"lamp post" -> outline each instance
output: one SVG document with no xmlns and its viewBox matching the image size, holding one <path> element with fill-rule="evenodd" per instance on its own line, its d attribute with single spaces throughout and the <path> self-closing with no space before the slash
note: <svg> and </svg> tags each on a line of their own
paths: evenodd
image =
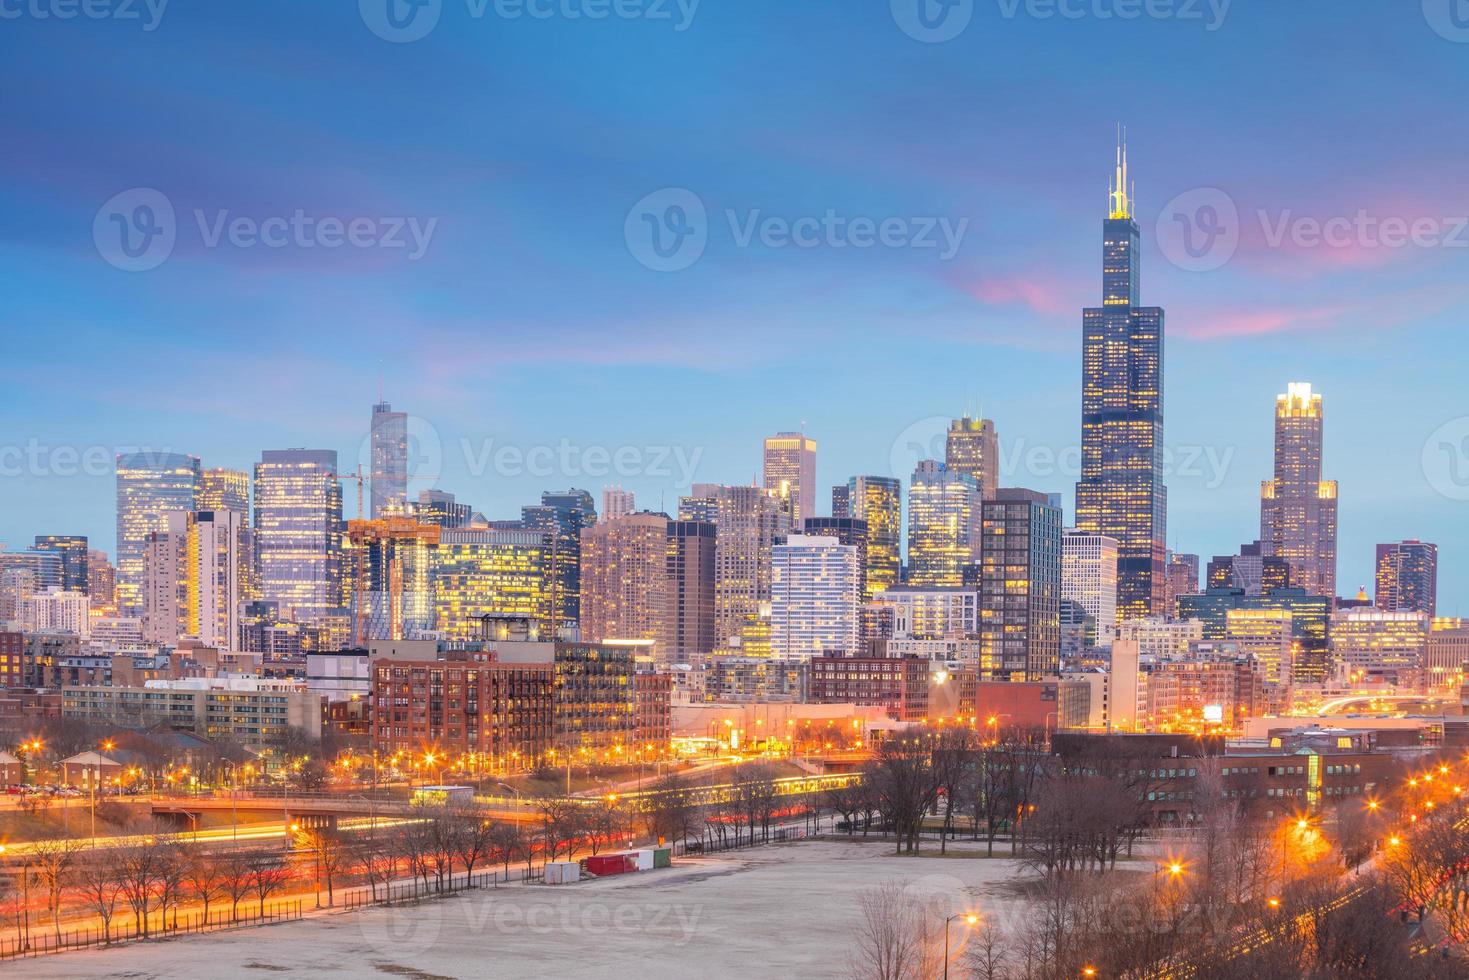
<svg viewBox="0 0 1469 980">
<path fill-rule="evenodd" d="M 969 927 L 977 924 L 979 916 L 969 911 L 968 913 L 958 913 L 946 917 L 944 924 L 944 957 L 943 974 L 944 980 L 948 980 L 949 974 L 950 951 L 949 934 L 949 924 L 956 919 L 963 919 Z"/>
</svg>

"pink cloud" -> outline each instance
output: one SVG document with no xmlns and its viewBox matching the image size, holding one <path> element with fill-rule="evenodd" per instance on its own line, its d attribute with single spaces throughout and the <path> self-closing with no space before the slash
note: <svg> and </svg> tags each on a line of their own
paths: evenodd
<svg viewBox="0 0 1469 980">
<path fill-rule="evenodd" d="M 959 274 L 952 274 L 946 277 L 951 286 L 986 304 L 1000 306 L 1021 306 L 1035 313 L 1050 317 L 1076 312 L 1075 292 L 1057 281 L 1038 276 L 987 277 L 972 279 Z"/>
</svg>

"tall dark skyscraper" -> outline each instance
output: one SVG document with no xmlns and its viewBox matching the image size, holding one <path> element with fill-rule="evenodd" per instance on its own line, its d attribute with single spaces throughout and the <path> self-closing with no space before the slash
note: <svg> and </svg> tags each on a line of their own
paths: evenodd
<svg viewBox="0 0 1469 980">
<path fill-rule="evenodd" d="M 552 577 L 550 585 L 554 615 L 553 629 L 578 626 L 581 612 L 581 530 L 597 523 L 597 513 L 594 500 L 588 491 L 573 488 L 563 492 L 547 491 L 542 493 L 540 506 L 522 507 L 522 526 L 551 534 L 552 554 Z"/>
<path fill-rule="evenodd" d="M 1103 237 L 1103 306 L 1083 310 L 1082 474 L 1076 490 L 1076 526 L 1081 531 L 1107 535 L 1118 540 L 1118 618 L 1127 621 L 1166 612 L 1166 491 L 1162 477 L 1164 349 L 1164 310 L 1140 305 L 1140 231 L 1133 215 L 1125 146 L 1118 147 L 1116 172 Z"/>
<path fill-rule="evenodd" d="M 1375 604 L 1377 608 L 1386 611 L 1414 611 L 1433 617 L 1436 613 L 1437 562 L 1438 550 L 1436 544 L 1415 540 L 1376 545 L 1376 587 Z"/>
<path fill-rule="evenodd" d="M 62 577 L 61 588 L 84 593 L 88 592 L 88 537 L 73 535 L 36 535 L 33 550 L 54 553 L 60 556 L 62 568 Z"/>
</svg>

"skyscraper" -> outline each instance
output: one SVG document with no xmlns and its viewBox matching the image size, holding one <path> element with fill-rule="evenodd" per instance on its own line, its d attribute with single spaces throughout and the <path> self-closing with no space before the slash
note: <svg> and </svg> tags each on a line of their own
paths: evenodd
<svg viewBox="0 0 1469 980">
<path fill-rule="evenodd" d="M 668 563 L 669 519 L 665 514 L 637 513 L 597 523 L 581 530 L 582 637 L 589 642 L 616 640 L 650 640 L 665 644 L 672 605 Z"/>
<path fill-rule="evenodd" d="M 907 583 L 912 585 L 953 587 L 963 585 L 965 568 L 978 560 L 981 492 L 973 477 L 949 472 L 944 464 L 932 459 L 919 462 L 909 487 Z"/>
<path fill-rule="evenodd" d="M 469 504 L 457 502 L 453 493 L 431 489 L 421 490 L 413 514 L 420 523 L 431 524 L 446 529 L 455 529 L 465 527 L 469 522 L 473 510 Z"/>
<path fill-rule="evenodd" d="M 1261 544 L 1263 556 L 1284 558 L 1289 564 L 1292 584 L 1316 595 L 1336 596 L 1337 483 L 1322 479 L 1323 415 L 1322 397 L 1308 383 L 1290 383 L 1287 392 L 1277 397 L 1275 420 L 1274 478 L 1261 483 Z"/>
<path fill-rule="evenodd" d="M 573 489 L 562 492 L 546 491 L 541 494 L 541 505 L 522 507 L 522 526 L 551 533 L 553 574 L 552 581 L 554 622 L 553 631 L 577 626 L 580 620 L 581 600 L 580 569 L 582 531 L 598 522 L 595 504 L 589 491 Z"/>
<path fill-rule="evenodd" d="M 771 621 L 771 644 L 773 656 L 791 659 L 808 659 L 828 653 L 851 655 L 857 651 L 860 589 L 856 546 L 842 544 L 834 537 L 794 535 L 772 549 Z"/>
<path fill-rule="evenodd" d="M 370 499 L 370 513 L 373 520 L 388 514 L 402 515 L 406 512 L 408 471 L 408 429 L 406 413 L 392 411 L 390 403 L 380 402 L 372 406 L 370 437 L 371 470 Z"/>
<path fill-rule="evenodd" d="M 635 497 L 634 492 L 623 490 L 620 486 L 604 487 L 602 494 L 603 504 L 601 520 L 610 520 L 631 514 L 636 512 Z"/>
<path fill-rule="evenodd" d="M 342 489 L 337 477 L 337 453 L 331 450 L 265 450 L 254 472 L 254 515 L 258 588 L 261 598 L 278 602 L 282 613 L 301 623 L 314 623 L 344 613 Z"/>
<path fill-rule="evenodd" d="M 345 561 L 351 587 L 347 600 L 352 611 L 353 646 L 363 646 L 373 640 L 401 640 L 418 638 L 432 627 L 432 556 L 443 529 L 408 517 L 391 515 L 374 520 L 352 520 L 347 522 Z"/>
<path fill-rule="evenodd" d="M 1074 601 L 1082 607 L 1095 624 L 1097 644 L 1108 646 L 1115 637 L 1117 622 L 1117 541 L 1107 536 L 1067 530 L 1062 537 L 1061 593 L 1063 599 Z"/>
<path fill-rule="evenodd" d="M 1083 311 L 1082 416 L 1082 472 L 1076 491 L 1076 529 L 1112 537 L 1119 542 L 1118 616 L 1122 621 L 1164 613 L 1167 497 L 1162 474 L 1164 369 L 1164 310 L 1140 305 L 1140 231 L 1133 215 L 1125 145 L 1120 144 L 1108 216 L 1103 225 L 1103 306 Z"/>
<path fill-rule="evenodd" d="M 239 540 L 233 552 L 239 562 L 237 577 L 239 592 L 243 602 L 256 598 L 254 536 L 250 521 L 250 476 L 245 471 L 221 468 L 203 470 L 196 510 L 215 512 L 229 510 L 239 514 L 239 519 L 236 523 Z"/>
<path fill-rule="evenodd" d="M 216 510 L 199 510 L 190 523 L 188 544 L 185 630 L 206 645 L 228 650 L 240 649 L 239 612 L 245 595 L 242 589 L 241 574 L 247 563 L 242 559 L 241 550 L 248 538 L 242 534 L 245 517 L 242 511 L 227 508 Z"/>
<path fill-rule="evenodd" d="M 1376 575 L 1375 606 L 1384 611 L 1412 611 L 1422 613 L 1431 617 L 1436 616 L 1437 548 L 1435 544 L 1414 540 L 1376 545 Z"/>
<path fill-rule="evenodd" d="M 805 519 L 803 531 L 805 535 L 815 537 L 833 537 L 841 544 L 853 546 L 857 549 L 859 580 L 859 595 L 862 601 L 867 601 L 866 573 L 868 549 L 868 529 L 865 520 L 847 517 L 814 517 Z"/>
<path fill-rule="evenodd" d="M 767 610 L 770 599 L 771 551 L 777 538 L 788 533 L 791 527 L 788 514 L 772 492 L 753 486 L 722 486 L 714 489 L 716 536 L 715 594 L 717 641 L 723 646 L 759 622 L 763 605 Z"/>
<path fill-rule="evenodd" d="M 993 420 L 971 418 L 966 416 L 952 421 L 946 437 L 945 465 L 949 471 L 970 476 L 975 480 L 984 499 L 992 499 L 998 487 L 1000 465 L 997 432 Z"/>
<path fill-rule="evenodd" d="M 1168 557 L 1167 574 L 1167 586 L 1165 616 L 1172 618 L 1176 615 L 1176 600 L 1179 595 L 1196 593 L 1200 589 L 1200 555 L 1170 552 Z"/>
<path fill-rule="evenodd" d="M 816 442 L 799 432 L 784 432 L 764 439 L 764 455 L 763 478 L 764 487 L 776 494 L 778 498 L 787 503 L 792 527 L 800 527 L 806 517 L 816 516 L 815 498 L 816 488 Z"/>
<path fill-rule="evenodd" d="M 902 483 L 897 478 L 874 476 L 856 476 L 849 479 L 847 486 L 848 517 L 867 522 L 867 546 L 864 602 L 900 582 L 902 567 Z"/>
<path fill-rule="evenodd" d="M 669 521 L 668 569 L 672 599 L 669 634 L 664 655 L 669 661 L 689 663 L 715 651 L 717 644 L 715 593 L 717 536 L 716 527 L 712 522 L 684 520 Z"/>
<path fill-rule="evenodd" d="M 173 453 L 140 452 L 120 455 L 116 459 L 117 500 L 116 515 L 117 545 L 116 589 L 119 611 L 126 616 L 140 616 L 142 611 L 143 559 L 148 533 L 164 529 L 164 514 L 175 511 L 194 511 L 201 482 L 200 460 L 196 457 Z"/>
<path fill-rule="evenodd" d="M 175 645 L 188 631 L 189 538 L 194 519 L 193 511 L 178 510 L 162 514 L 162 528 L 148 532 L 143 559 L 143 580 L 141 594 L 141 617 L 144 642 L 151 644 Z"/>
<path fill-rule="evenodd" d="M 79 592 L 86 594 L 88 590 L 88 537 L 75 535 L 36 535 L 32 551 L 54 553 L 61 559 L 61 586 L 62 590 Z"/>
<path fill-rule="evenodd" d="M 90 549 L 88 555 L 88 582 L 86 590 L 94 608 L 114 612 L 116 601 L 116 578 L 115 569 L 105 552 L 97 549 Z"/>
<path fill-rule="evenodd" d="M 439 545 L 433 555 L 432 585 L 435 629 L 451 640 L 472 640 L 480 637 L 485 616 L 521 616 L 533 621 L 542 635 L 548 635 L 552 612 L 551 594 L 552 546 L 549 533 L 533 530 L 508 530 L 448 529 L 441 531 Z"/>
<path fill-rule="evenodd" d="M 981 667 L 995 680 L 1036 681 L 1059 670 L 1062 543 L 1061 511 L 1052 505 L 1044 494 L 1024 489 L 1002 488 L 982 504 L 980 607 Z"/>
</svg>

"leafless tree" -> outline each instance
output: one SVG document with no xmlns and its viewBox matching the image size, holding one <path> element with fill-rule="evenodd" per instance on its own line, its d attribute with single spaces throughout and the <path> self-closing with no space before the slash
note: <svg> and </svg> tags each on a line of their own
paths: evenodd
<svg viewBox="0 0 1469 980">
<path fill-rule="evenodd" d="M 190 855 L 185 872 L 185 881 L 191 894 L 202 906 L 204 923 L 208 923 L 212 904 L 227 896 L 225 873 L 218 853 L 199 852 Z"/>
<path fill-rule="evenodd" d="M 893 828 L 897 841 L 897 853 L 916 852 L 919 848 L 919 836 L 924 818 L 934 805 L 938 791 L 929 733 L 922 732 L 901 738 L 890 738 L 881 743 L 872 761 L 869 777 L 878 796 L 884 819 Z"/>
<path fill-rule="evenodd" d="M 280 854 L 272 851 L 255 851 L 247 857 L 251 889 L 258 903 L 259 909 L 263 915 L 266 900 L 286 885 L 292 877 L 291 871 Z"/>
<path fill-rule="evenodd" d="M 78 878 L 81 893 L 88 909 L 96 915 L 102 924 L 104 944 L 110 944 L 112 923 L 122 896 L 122 886 L 111 854 L 104 852 L 93 852 L 80 866 Z"/>
<path fill-rule="evenodd" d="M 30 866 L 41 887 L 48 911 L 52 919 L 54 933 L 59 943 L 60 935 L 60 912 L 64 891 L 71 882 L 85 844 L 80 841 L 63 836 L 44 838 L 33 843 L 30 852 Z"/>
<path fill-rule="evenodd" d="M 931 980 L 942 972 L 943 964 L 942 931 L 946 910 L 936 901 L 915 900 L 900 881 L 888 881 L 860 893 L 858 897 L 859 918 L 852 932 L 847 974 L 859 980 Z"/>
<path fill-rule="evenodd" d="M 223 896 L 230 901 L 232 922 L 238 922 L 238 910 L 240 902 L 250 893 L 252 885 L 252 869 L 251 856 L 248 852 L 237 850 L 224 852 L 218 859 L 217 864 L 220 876 Z"/>
</svg>

